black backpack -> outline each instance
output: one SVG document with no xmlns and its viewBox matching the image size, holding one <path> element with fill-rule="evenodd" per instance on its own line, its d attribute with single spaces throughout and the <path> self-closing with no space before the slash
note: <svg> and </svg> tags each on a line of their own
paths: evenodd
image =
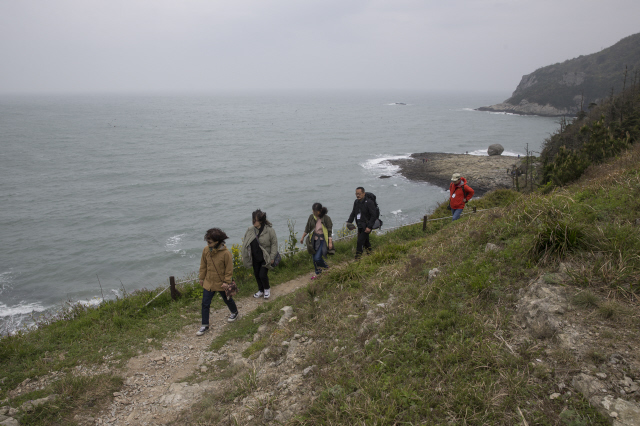
<svg viewBox="0 0 640 426">
<path fill-rule="evenodd" d="M 375 215 L 376 220 L 372 229 L 377 229 L 381 228 L 383 224 L 382 220 L 379 219 L 380 213 L 379 207 L 376 200 L 376 196 L 373 193 L 367 192 L 365 194 L 365 199 L 367 199 L 373 202 Z"/>
</svg>

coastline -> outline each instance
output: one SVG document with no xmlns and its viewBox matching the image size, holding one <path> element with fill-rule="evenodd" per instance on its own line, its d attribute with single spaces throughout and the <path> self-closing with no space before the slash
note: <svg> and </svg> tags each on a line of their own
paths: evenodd
<svg viewBox="0 0 640 426">
<path fill-rule="evenodd" d="M 520 165 L 521 160 L 516 157 L 498 155 L 494 156 L 481 156 L 465 154 L 456 154 L 425 152 L 411 154 L 411 158 L 403 159 L 387 160 L 392 164 L 400 167 L 399 173 L 407 179 L 418 182 L 426 182 L 448 190 L 452 173 L 461 173 L 478 196 L 499 188 L 513 188 L 511 175 L 507 173 L 507 169 L 511 169 Z"/>
<path fill-rule="evenodd" d="M 507 113 L 519 115 L 525 115 L 547 117 L 560 117 L 564 116 L 573 117 L 577 116 L 577 110 L 570 110 L 565 108 L 561 109 L 554 107 L 549 104 L 545 105 L 541 105 L 534 103 L 529 103 L 524 101 L 517 105 L 513 105 L 506 102 L 489 106 L 480 107 L 475 109 L 476 111 L 489 112 Z"/>
</svg>

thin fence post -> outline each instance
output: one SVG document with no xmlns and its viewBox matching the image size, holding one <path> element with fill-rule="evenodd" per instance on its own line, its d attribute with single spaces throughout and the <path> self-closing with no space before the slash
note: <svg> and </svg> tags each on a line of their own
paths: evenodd
<svg viewBox="0 0 640 426">
<path fill-rule="evenodd" d="M 170 284 L 170 288 L 171 296 L 174 301 L 178 299 L 181 295 L 181 294 L 176 288 L 176 284 L 174 275 L 169 277 Z"/>
<path fill-rule="evenodd" d="M 475 206 L 473 207 L 472 208 L 472 212 L 475 213 L 477 212 L 477 207 Z"/>
<path fill-rule="evenodd" d="M 426 214 L 423 218 L 423 232 L 426 232 L 427 222 L 428 217 Z"/>
</svg>

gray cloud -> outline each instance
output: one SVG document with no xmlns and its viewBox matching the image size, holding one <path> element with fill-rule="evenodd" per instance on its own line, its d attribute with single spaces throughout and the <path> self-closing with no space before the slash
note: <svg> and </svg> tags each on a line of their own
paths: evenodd
<svg viewBox="0 0 640 426">
<path fill-rule="evenodd" d="M 517 0 L 384 1 L 364 0 L 343 1 L 257 0 L 218 1 L 120 0 L 102 1 L 72 0 L 44 1 L 26 0 L 0 0 L 0 92 L 81 91 L 151 91 L 267 89 L 409 89 L 512 90 L 522 75 L 549 64 L 600 50 L 639 30 L 640 2 L 620 0 L 604 3 L 592 0 L 529 1 Z"/>
</svg>

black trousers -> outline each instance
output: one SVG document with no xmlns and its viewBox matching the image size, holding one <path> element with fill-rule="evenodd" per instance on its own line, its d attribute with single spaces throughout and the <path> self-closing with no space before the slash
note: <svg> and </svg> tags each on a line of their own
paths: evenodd
<svg viewBox="0 0 640 426">
<path fill-rule="evenodd" d="M 371 233 L 366 233 L 363 228 L 358 228 L 358 233 L 356 251 L 356 258 L 360 258 L 363 252 L 363 249 L 366 249 L 369 253 L 371 250 L 371 245 L 369 239 Z"/>
<path fill-rule="evenodd" d="M 210 307 L 213 298 L 216 292 L 207 290 L 203 288 L 202 307 L 201 313 L 202 317 L 202 325 L 209 325 Z M 235 302 L 231 297 L 227 299 L 225 291 L 221 291 L 220 293 L 223 300 L 229 309 L 231 313 L 237 313 L 238 311 Z"/>
<path fill-rule="evenodd" d="M 262 265 L 266 264 L 263 262 L 259 264 L 253 262 L 254 275 L 256 279 L 258 286 L 260 292 L 265 292 L 263 291 L 270 288 L 268 276 L 268 269 Z"/>
</svg>

